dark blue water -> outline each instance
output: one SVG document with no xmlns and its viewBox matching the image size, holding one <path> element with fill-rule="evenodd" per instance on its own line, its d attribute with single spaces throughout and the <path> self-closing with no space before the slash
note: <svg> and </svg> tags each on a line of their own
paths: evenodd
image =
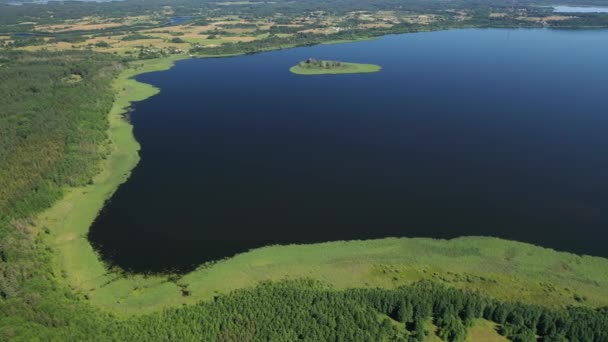
<svg viewBox="0 0 608 342">
<path fill-rule="evenodd" d="M 34 37 L 38 36 L 34 33 L 28 33 L 24 32 L 22 33 L 13 33 L 12 36 L 14 38 L 26 38 Z"/>
<path fill-rule="evenodd" d="M 169 20 L 170 21 L 163 25 L 164 26 L 173 26 L 185 23 L 191 20 L 191 17 L 187 16 L 182 16 L 178 17 L 174 17 L 169 19 Z"/>
<path fill-rule="evenodd" d="M 467 235 L 497 236 L 583 254 L 608 256 L 608 31 L 492 30 L 459 30 L 384 37 L 377 41 L 309 47 L 231 58 L 181 61 L 169 71 L 146 74 L 137 79 L 162 88 L 161 94 L 137 104 L 131 117 L 142 158 L 128 182 L 119 188 L 92 228 L 90 238 L 105 260 L 136 271 L 187 270 L 203 262 L 223 258 L 264 245 L 403 236 L 452 237 Z M 379 64 L 384 70 L 375 74 L 302 76 L 289 73 L 288 68 L 307 57 Z"/>
</svg>

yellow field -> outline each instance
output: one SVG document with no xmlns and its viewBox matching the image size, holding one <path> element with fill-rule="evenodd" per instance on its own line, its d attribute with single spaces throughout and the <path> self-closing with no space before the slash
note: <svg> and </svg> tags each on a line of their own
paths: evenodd
<svg viewBox="0 0 608 342">
<path fill-rule="evenodd" d="M 422 14 L 424 15 L 416 15 L 404 16 L 403 19 L 406 22 L 414 24 L 420 24 L 427 25 L 437 21 L 441 18 L 440 17 L 435 15 L 426 15 Z"/>
<path fill-rule="evenodd" d="M 119 19 L 114 18 L 86 17 L 76 20 L 66 20 L 63 24 L 41 25 L 35 25 L 35 31 L 60 32 L 64 32 L 86 30 L 98 30 L 123 26 L 136 24 L 137 23 L 150 21 L 150 16 L 133 16 Z"/>
<path fill-rule="evenodd" d="M 575 17 L 568 16 L 552 15 L 554 16 L 540 17 L 525 17 L 521 16 L 516 19 L 526 21 L 537 23 L 544 23 L 554 21 L 561 21 L 571 19 Z"/>
<path fill-rule="evenodd" d="M 228 43 L 253 41 L 265 37 L 252 35 L 256 28 L 223 28 L 222 25 L 229 25 L 241 23 L 248 24 L 265 25 L 269 27 L 275 24 L 268 21 L 246 22 L 234 16 L 215 17 L 210 25 L 200 26 L 187 24 L 138 30 L 136 33 L 151 37 L 151 39 L 127 40 L 121 40 L 127 34 L 119 34 L 93 37 L 92 35 L 84 35 L 85 41 L 76 43 L 60 42 L 51 42 L 51 38 L 45 38 L 48 44 L 19 47 L 18 49 L 29 51 L 38 51 L 45 49 L 52 51 L 61 51 L 71 49 L 91 49 L 95 51 L 122 55 L 137 54 L 142 47 L 147 47 L 153 49 L 176 49 L 184 55 L 194 45 L 213 47 Z M 99 30 L 146 22 L 154 20 L 151 16 L 135 16 L 119 19 L 111 18 L 87 17 L 77 20 L 67 20 L 61 24 L 45 25 L 37 25 L 35 30 L 59 33 L 84 30 Z M 237 36 L 219 36 L 209 39 L 210 34 L 205 32 L 212 32 L 217 29 Z M 11 42 L 10 37 L 2 36 L 0 41 Z M 110 47 L 103 47 L 95 45 L 102 42 L 107 43 Z M 185 41 L 180 43 L 171 42 L 175 37 Z"/>
<path fill-rule="evenodd" d="M 121 39 L 128 34 L 122 32 L 113 34 L 109 31 L 107 36 L 95 36 L 88 32 L 83 36 L 87 40 L 74 43 L 64 42 L 51 42 L 51 38 L 45 38 L 47 44 L 19 47 L 18 49 L 29 51 L 38 51 L 44 49 L 52 51 L 61 51 L 71 49 L 91 49 L 95 51 L 123 55 L 136 55 L 142 47 L 154 50 L 176 50 L 178 54 L 186 54 L 193 46 L 214 47 L 228 43 L 243 42 L 249 42 L 267 37 L 268 33 L 258 34 L 256 30 L 268 30 L 277 23 L 276 17 L 271 17 L 252 20 L 245 20 L 236 16 L 227 15 L 211 18 L 209 24 L 202 26 L 186 23 L 180 25 L 142 29 L 128 33 L 148 36 L 152 39 L 129 40 L 125 41 Z M 354 11 L 342 16 L 333 16 L 323 12 L 313 12 L 293 18 L 291 24 L 279 24 L 284 27 L 301 28 L 298 32 L 325 35 L 337 33 L 343 30 L 344 22 L 350 19 L 359 19 L 365 21 L 357 26 L 361 29 L 389 28 L 400 22 L 427 24 L 437 21 L 439 17 L 431 15 L 411 15 L 400 17 L 393 11 L 380 11 L 376 12 L 360 11 Z M 134 16 L 122 18 L 106 18 L 89 16 L 76 20 L 66 20 L 60 24 L 44 25 L 36 25 L 35 30 L 45 32 L 62 33 L 78 31 L 96 31 L 143 23 L 160 23 L 163 19 L 153 16 Z M 323 28 L 308 29 L 303 25 L 320 24 Z M 233 26 L 239 24 L 254 25 L 254 27 L 239 28 Z M 5 44 L 10 42 L 10 37 L 0 37 L 0 41 L 5 40 Z M 185 42 L 176 43 L 171 41 L 177 37 Z M 111 45 L 107 47 L 95 45 L 102 42 Z M 284 33 L 277 36 L 286 37 L 294 33 Z M 167 10 L 165 15 L 170 14 L 171 10 Z M 212 34 L 213 38 L 209 39 Z"/>
</svg>

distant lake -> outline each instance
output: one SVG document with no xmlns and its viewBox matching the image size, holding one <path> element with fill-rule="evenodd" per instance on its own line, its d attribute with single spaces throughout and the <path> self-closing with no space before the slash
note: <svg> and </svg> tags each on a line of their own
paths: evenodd
<svg viewBox="0 0 608 342">
<path fill-rule="evenodd" d="M 561 13 L 608 13 L 608 7 L 586 7 L 566 6 L 554 6 L 554 12 Z"/>
<path fill-rule="evenodd" d="M 14 33 L 13 32 L 12 37 L 17 38 L 25 38 L 34 37 L 37 35 L 34 33 L 25 32 L 23 33 Z"/>
<path fill-rule="evenodd" d="M 47 4 L 53 2 L 62 2 L 65 0 L 35 0 L 33 1 L 20 1 L 8 2 L 5 4 L 9 5 L 20 6 L 26 4 L 38 4 L 42 5 Z M 99 2 L 97 3 L 116 1 L 123 1 L 121 0 L 75 0 L 73 1 L 92 2 Z"/>
<path fill-rule="evenodd" d="M 135 271 L 188 270 L 203 262 L 219 259 L 265 245 L 390 237 L 427 237 L 448 238 L 466 235 L 496 236 L 572 252 L 608 257 L 608 37 L 608 30 L 470 29 L 388 36 L 378 40 L 346 44 L 307 47 L 229 58 L 183 60 L 170 70 L 142 75 L 137 79 L 163 89 L 160 94 L 135 105 L 131 118 L 137 140 L 142 144 L 141 161 L 128 181 L 119 188 L 93 225 L 89 238 L 105 260 Z M 287 69 L 307 57 L 382 65 L 383 71 L 372 74 L 305 76 L 291 74 Z"/>
<path fill-rule="evenodd" d="M 187 22 L 191 20 L 191 17 L 187 16 L 179 16 L 181 17 L 176 17 L 170 18 L 168 23 L 167 23 L 162 26 L 172 26 L 182 24 Z"/>
</svg>

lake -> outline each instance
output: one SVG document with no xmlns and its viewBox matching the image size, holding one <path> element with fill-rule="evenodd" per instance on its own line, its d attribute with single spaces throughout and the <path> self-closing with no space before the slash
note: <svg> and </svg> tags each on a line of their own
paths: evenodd
<svg viewBox="0 0 608 342">
<path fill-rule="evenodd" d="M 177 17 L 169 18 L 169 21 L 165 24 L 161 26 L 174 26 L 178 25 L 183 24 L 191 20 L 191 17 L 187 16 L 179 16 L 181 17 Z"/>
<path fill-rule="evenodd" d="M 62 0 L 36 0 L 32 1 L 21 1 L 7 2 L 6 4 L 8 5 L 19 6 L 27 4 L 37 4 L 42 5 L 47 4 L 50 2 L 55 2 L 64 1 Z M 77 1 L 88 2 L 95 2 L 99 3 L 115 1 L 122 1 L 120 0 L 79 0 Z"/>
<path fill-rule="evenodd" d="M 448 238 L 466 235 L 497 236 L 566 251 L 608 257 L 608 59 L 608 30 L 469 29 L 389 36 L 372 41 L 291 49 L 230 58 L 183 60 L 171 70 L 140 75 L 137 79 L 163 89 L 159 95 L 135 104 L 131 117 L 137 140 L 142 144 L 141 160 L 129 180 L 117 190 L 92 227 L 88 237 L 106 261 L 134 271 L 189 270 L 206 261 L 216 260 L 265 245 L 392 237 L 425 237 Z M 382 65 L 383 71 L 371 74 L 304 76 L 289 73 L 288 68 L 309 57 Z"/>
<path fill-rule="evenodd" d="M 559 13 L 608 13 L 608 7 L 587 7 L 565 6 L 556 6 L 552 8 L 554 8 L 554 12 Z"/>
</svg>

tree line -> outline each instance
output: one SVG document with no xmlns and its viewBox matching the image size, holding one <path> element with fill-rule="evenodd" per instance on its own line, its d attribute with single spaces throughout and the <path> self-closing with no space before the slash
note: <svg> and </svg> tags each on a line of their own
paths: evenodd
<svg viewBox="0 0 608 342">
<path fill-rule="evenodd" d="M 306 68 L 324 68 L 328 69 L 333 68 L 338 68 L 343 66 L 343 63 L 339 61 L 318 60 L 314 58 L 308 58 L 308 59 L 304 61 L 299 63 L 299 66 Z"/>
<path fill-rule="evenodd" d="M 47 52 L 31 53 L 0 50 L 0 299 L 21 298 L 28 293 L 29 280 L 43 281 L 46 276 L 45 272 L 50 272 L 46 258 L 49 252 L 40 242 L 32 228 L 32 217 L 55 202 L 62 194 L 64 187 L 88 184 L 98 171 L 99 162 L 104 156 L 108 141 L 106 132 L 108 127 L 107 115 L 113 103 L 113 93 L 110 84 L 120 64 L 113 56 L 84 52 L 51 53 Z"/>
<path fill-rule="evenodd" d="M 40 325 L 19 326 L 13 333 L 22 333 L 25 338 L 46 338 L 56 340 L 86 340 L 95 335 L 99 340 L 134 341 L 349 341 L 392 341 L 413 342 L 424 341 L 433 333 L 445 341 L 464 341 L 475 319 L 482 318 L 499 324 L 499 333 L 516 342 L 603 342 L 608 341 L 608 309 L 571 308 L 553 309 L 519 303 L 500 302 L 472 292 L 450 288 L 427 281 L 396 289 L 356 289 L 341 291 L 329 289 L 314 281 L 302 280 L 262 284 L 255 288 L 240 290 L 228 295 L 218 296 L 212 301 L 186 307 L 166 310 L 152 314 L 124 319 L 82 310 L 68 320 L 57 317 Z"/>
</svg>

